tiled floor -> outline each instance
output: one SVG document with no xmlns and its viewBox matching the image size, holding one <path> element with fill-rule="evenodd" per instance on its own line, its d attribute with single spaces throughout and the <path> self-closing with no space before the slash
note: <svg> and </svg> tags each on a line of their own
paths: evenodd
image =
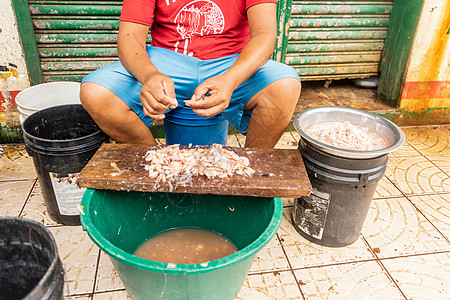
<svg viewBox="0 0 450 300">
<path fill-rule="evenodd" d="M 276 236 L 257 256 L 237 299 L 443 299 L 450 300 L 450 126 L 403 127 L 407 140 L 403 147 L 390 155 L 385 175 L 379 183 L 360 237 L 354 244 L 341 248 L 327 248 L 311 243 L 298 234 L 291 223 L 292 199 L 284 199 L 284 217 Z M 73 299 L 127 299 L 127 294 L 109 259 L 89 238 L 80 226 L 60 226 L 47 217 L 43 199 L 32 161 L 22 146 L 4 146 L 4 152 L 0 159 L 0 215 L 23 217 L 39 221 L 46 225 L 54 236 L 67 274 L 68 287 L 65 292 Z M 296 148 L 299 137 L 295 132 L 286 132 L 276 148 Z M 244 136 L 229 136 L 228 145 L 241 147 Z"/>
</svg>

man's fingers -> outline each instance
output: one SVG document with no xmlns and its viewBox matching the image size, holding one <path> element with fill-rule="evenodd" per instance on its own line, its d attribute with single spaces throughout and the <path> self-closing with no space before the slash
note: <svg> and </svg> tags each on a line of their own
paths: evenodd
<svg viewBox="0 0 450 300">
<path fill-rule="evenodd" d="M 161 92 L 156 94 L 157 95 L 153 95 L 148 92 L 141 92 L 141 97 L 144 99 L 148 99 L 148 101 L 152 106 L 155 110 L 166 110 L 169 108 L 176 108 L 178 105 L 176 98 L 168 96 L 169 95 L 164 94 L 161 89 Z"/>
<path fill-rule="evenodd" d="M 205 98 L 206 98 L 207 93 L 209 95 L 210 88 L 206 87 L 199 86 L 195 89 L 194 93 L 191 98 L 190 101 L 198 101 Z"/>
<path fill-rule="evenodd" d="M 218 97 L 212 96 L 208 96 L 210 97 L 203 97 L 197 100 L 189 100 L 185 101 L 186 106 L 190 107 L 193 109 L 207 109 L 220 105 L 224 101 L 221 101 Z"/>
<path fill-rule="evenodd" d="M 171 108 L 173 109 L 177 107 L 178 106 L 178 102 L 176 98 L 174 97 L 170 97 L 166 95 L 165 94 L 162 98 L 158 99 L 158 102 L 162 104 L 167 108 Z"/>
<path fill-rule="evenodd" d="M 165 118 L 165 114 L 161 114 L 153 113 L 149 112 L 144 106 L 144 109 L 143 110 L 145 115 L 155 120 L 161 120 Z"/>
<path fill-rule="evenodd" d="M 178 100 L 177 102 L 173 81 L 163 81 L 162 83 L 163 95 L 161 96 L 161 100 L 160 102 L 167 106 L 172 108 L 176 108 L 178 105 Z"/>
<path fill-rule="evenodd" d="M 143 105 L 147 110 L 150 113 L 154 113 L 161 114 L 165 112 L 170 108 L 158 102 L 155 102 L 151 104 L 147 102 L 144 100 L 145 101 L 141 101 Z"/>
<path fill-rule="evenodd" d="M 141 102 L 142 103 L 145 115 L 151 118 L 156 119 L 162 119 L 164 118 L 164 114 L 168 109 L 169 108 L 165 106 L 153 99 L 142 99 Z"/>
<path fill-rule="evenodd" d="M 159 111 L 163 109 L 172 108 L 176 108 L 178 105 L 178 100 L 177 102 L 174 86 L 174 82 L 170 78 L 161 74 L 156 76 L 152 79 L 144 83 L 140 93 L 141 101 L 147 101 L 154 109 Z M 162 108 L 160 105 L 164 106 L 166 108 Z"/>
<path fill-rule="evenodd" d="M 222 111 L 223 110 L 218 107 L 211 107 L 213 108 L 203 109 L 193 109 L 193 112 L 201 116 L 206 117 L 211 117 L 216 115 Z"/>
<path fill-rule="evenodd" d="M 168 101 L 166 98 L 163 102 L 153 97 L 153 95 L 146 91 L 141 91 L 141 96 L 140 94 L 141 101 L 143 105 L 147 104 L 147 110 L 151 111 L 149 112 L 155 111 L 159 113 L 162 113 L 166 111 L 170 106 Z M 163 97 L 168 97 L 164 95 L 163 95 Z"/>
</svg>

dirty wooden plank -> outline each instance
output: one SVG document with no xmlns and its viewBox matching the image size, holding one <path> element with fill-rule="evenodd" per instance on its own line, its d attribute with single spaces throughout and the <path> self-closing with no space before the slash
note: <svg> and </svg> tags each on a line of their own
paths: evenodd
<svg viewBox="0 0 450 300">
<path fill-rule="evenodd" d="M 235 175 L 231 177 L 222 179 L 208 179 L 204 176 L 195 176 L 191 184 L 175 184 L 172 192 L 177 193 L 207 194 L 276 197 L 291 197 L 295 198 L 309 194 L 311 187 L 299 150 L 293 149 L 266 149 L 226 147 L 241 156 L 247 157 L 250 162 L 250 166 L 256 171 L 254 175 L 250 176 Z M 146 163 L 143 157 L 147 151 L 154 147 L 146 145 L 103 144 L 91 160 L 80 173 L 77 183 L 81 187 L 96 189 L 119 190 L 128 190 L 148 192 L 170 192 L 168 183 L 156 184 L 155 179 L 149 178 L 148 173 L 144 168 Z M 113 168 L 112 163 L 116 164 L 120 171 Z"/>
</svg>

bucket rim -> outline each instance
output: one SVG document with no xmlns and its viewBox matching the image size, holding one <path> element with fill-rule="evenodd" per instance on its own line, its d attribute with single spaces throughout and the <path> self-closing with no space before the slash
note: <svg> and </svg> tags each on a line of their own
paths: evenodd
<svg viewBox="0 0 450 300">
<path fill-rule="evenodd" d="M 21 98 L 26 96 L 29 93 L 42 87 L 43 86 L 51 86 L 66 85 L 71 86 L 69 85 L 80 87 L 82 83 L 70 81 L 55 81 L 53 82 L 48 82 L 35 85 L 29 87 L 24 89 L 16 95 L 15 100 L 15 104 L 16 102 L 17 106 L 22 108 L 34 111 L 38 111 L 41 109 L 37 109 L 30 106 L 23 105 L 21 102 Z"/>
<path fill-rule="evenodd" d="M 41 145 L 34 143 L 24 136 L 24 144 L 26 149 L 43 155 L 62 156 L 71 155 L 75 153 L 83 153 L 91 151 L 100 147 L 103 143 L 107 141 L 109 137 L 105 135 L 102 139 L 101 135 L 94 140 L 90 139 L 85 139 L 91 142 L 73 146 L 59 147 L 45 147 Z M 72 143 L 78 140 L 63 140 L 67 143 Z M 54 141 L 58 140 L 51 140 Z"/>
<path fill-rule="evenodd" d="M 69 143 L 76 142 L 88 139 L 91 139 L 97 136 L 101 139 L 104 137 L 105 133 L 96 125 L 96 130 L 90 134 L 75 138 L 71 139 L 47 139 L 36 136 L 28 132 L 25 128 L 29 123 L 33 121 L 33 118 L 38 118 L 39 113 L 44 113 L 50 109 L 54 109 L 58 107 L 72 107 L 79 108 L 85 110 L 81 104 L 63 104 L 60 105 L 49 107 L 38 111 L 32 114 L 25 119 L 22 125 L 22 129 L 23 133 L 32 143 L 32 140 L 41 142 L 42 143 Z"/>
<path fill-rule="evenodd" d="M 34 110 L 26 108 L 25 108 L 18 105 L 17 104 L 17 108 L 19 112 L 20 113 L 27 116 L 27 117 L 34 113 L 35 112 L 40 111 L 37 109 L 32 109 Z"/>
<path fill-rule="evenodd" d="M 198 127 L 215 125 L 225 123 L 229 124 L 229 121 L 220 113 L 210 117 L 204 117 L 197 114 L 190 107 L 184 106 L 180 106 L 174 109 L 170 109 L 167 113 L 163 121 L 178 125 L 188 126 L 193 127 Z"/>
<path fill-rule="evenodd" d="M 86 189 L 81 202 L 80 209 L 80 220 L 83 228 L 98 247 L 114 259 L 124 264 L 141 270 L 167 274 L 182 274 L 193 275 L 211 272 L 243 261 L 255 256 L 257 252 L 263 248 L 275 235 L 281 223 L 283 207 L 281 198 L 271 198 L 273 201 L 274 211 L 269 223 L 263 233 L 255 240 L 244 248 L 239 250 L 235 253 L 219 259 L 203 263 L 190 265 L 167 263 L 152 261 L 152 265 L 147 264 L 149 260 L 135 256 L 121 249 L 113 244 L 105 237 L 100 233 L 92 222 L 90 216 L 90 210 L 85 208 L 89 207 L 93 196 L 98 190 Z M 115 253 L 112 253 L 111 249 L 115 249 Z"/>
<path fill-rule="evenodd" d="M 50 239 L 50 243 L 51 247 L 50 251 L 54 254 L 54 256 L 50 265 L 42 277 L 33 289 L 29 291 L 23 300 L 28 300 L 35 299 L 37 295 L 38 297 L 43 285 L 47 282 L 51 282 L 50 276 L 54 275 L 61 260 L 60 259 L 56 242 L 53 236 L 47 228 L 42 224 L 36 221 L 30 219 L 14 217 L 0 217 L 0 223 L 4 220 L 9 221 L 17 220 L 15 221 L 24 221 L 27 223 L 32 224 L 38 227 L 43 231 L 39 232 L 47 236 L 45 237 Z"/>
<path fill-rule="evenodd" d="M 214 119 L 209 120 L 207 119 L 203 120 L 195 119 L 184 119 L 177 117 L 170 117 L 166 116 L 163 121 L 165 126 L 167 126 L 167 122 L 168 123 L 190 127 L 202 127 L 220 125 L 224 125 L 229 126 L 229 122 L 226 118 L 220 119 Z M 188 122 L 191 121 L 193 122 Z"/>
<path fill-rule="evenodd" d="M 405 135 L 401 129 L 393 122 L 385 118 L 374 113 L 351 107 L 327 106 L 320 106 L 306 109 L 294 116 L 293 123 L 294 129 L 300 134 L 301 138 L 307 141 L 312 145 L 327 153 L 341 157 L 357 159 L 366 159 L 378 157 L 394 151 L 401 147 L 405 142 Z M 303 119 L 316 112 L 329 112 L 331 111 L 338 111 L 364 115 L 368 118 L 375 120 L 379 123 L 391 129 L 395 136 L 395 140 L 391 146 L 379 150 L 363 151 L 352 150 L 335 147 L 317 140 L 306 134 L 302 127 L 301 129 L 300 123 Z"/>
<path fill-rule="evenodd" d="M 56 139 L 48 139 L 40 138 L 30 134 L 27 132 L 24 133 L 29 141 L 30 139 L 44 143 L 66 143 L 70 142 L 71 143 L 80 141 L 84 140 L 88 140 L 97 136 L 99 137 L 98 140 L 105 140 L 108 138 L 103 135 L 103 133 L 102 135 L 103 131 L 99 129 L 98 130 L 88 135 L 72 139 L 64 139 L 60 140 Z M 64 148 L 61 150 L 65 150 Z M 37 143 L 32 143 L 35 144 Z"/>
</svg>

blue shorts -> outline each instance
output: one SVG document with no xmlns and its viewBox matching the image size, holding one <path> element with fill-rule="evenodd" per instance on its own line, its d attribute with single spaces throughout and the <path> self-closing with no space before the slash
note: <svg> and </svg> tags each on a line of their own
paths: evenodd
<svg viewBox="0 0 450 300">
<path fill-rule="evenodd" d="M 216 59 L 203 60 L 162 48 L 147 46 L 147 52 L 149 57 L 158 70 L 173 80 L 179 108 L 185 106 L 184 101 L 191 98 L 196 87 L 210 77 L 223 74 L 233 65 L 237 58 L 238 54 Z M 245 134 L 251 117 L 251 111 L 244 111 L 244 106 L 254 95 L 273 82 L 280 79 L 290 77 L 300 79 L 297 73 L 292 67 L 269 59 L 265 65 L 246 81 L 237 88 L 232 95 L 228 108 L 221 113 L 236 129 Z M 98 69 L 85 77 L 81 82 L 93 82 L 106 87 L 126 103 L 142 120 L 148 127 L 153 120 L 144 114 L 142 104 L 139 97 L 142 85 L 118 61 Z"/>
</svg>

